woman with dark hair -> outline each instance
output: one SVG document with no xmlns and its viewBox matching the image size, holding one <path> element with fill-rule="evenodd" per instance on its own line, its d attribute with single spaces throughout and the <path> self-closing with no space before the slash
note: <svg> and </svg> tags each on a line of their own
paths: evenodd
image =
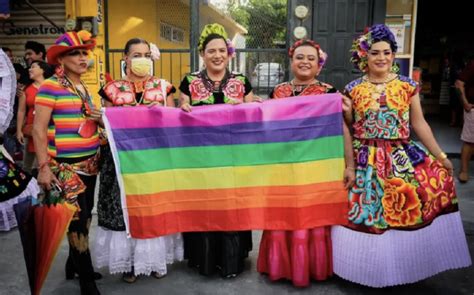
<svg viewBox="0 0 474 295">
<path fill-rule="evenodd" d="M 93 255 L 95 259 L 97 267 L 108 267 L 111 274 L 122 273 L 122 280 L 128 283 L 134 283 L 139 275 L 151 275 L 156 278 L 161 278 L 167 274 L 167 265 L 183 258 L 183 248 L 181 234 L 177 234 L 147 239 L 136 239 L 127 237 L 118 180 L 109 144 L 103 144 L 101 148 L 99 200 L 97 206 L 98 216 L 98 224 Z M 155 105 L 161 107 L 175 107 L 173 97 L 176 90 L 172 84 L 165 80 L 150 75 L 154 60 L 159 59 L 159 49 L 153 44 L 149 44 L 145 39 L 133 38 L 126 43 L 124 51 L 126 78 L 108 82 L 99 93 L 106 107 L 127 106 L 127 107 Z"/>
<path fill-rule="evenodd" d="M 33 61 L 28 71 L 29 73 L 29 77 L 33 82 L 24 89 L 19 89 L 18 93 L 19 97 L 17 118 L 16 135 L 18 142 L 26 146 L 23 158 L 23 166 L 25 171 L 31 173 L 33 169 L 37 169 L 37 163 L 35 153 L 33 140 L 31 136 L 33 127 L 35 99 L 39 88 L 45 79 L 50 78 L 54 73 L 53 67 L 42 61 Z"/>
<path fill-rule="evenodd" d="M 204 27 L 200 37 L 198 47 L 205 66 L 203 70 L 184 77 L 179 88 L 181 92 L 180 99 L 181 108 L 185 111 L 191 111 L 192 107 L 200 107 L 223 103 L 234 104 L 253 101 L 254 97 L 249 80 L 242 74 L 229 71 L 227 67 L 230 59 L 235 51 L 228 39 L 224 28 L 218 24 L 209 24 Z M 252 247 L 251 231 L 241 231 L 239 232 L 200 232 L 184 233 L 185 247 L 185 256 L 190 267 L 197 267 L 202 275 L 211 275 L 218 270 L 223 277 L 235 277 L 244 270 L 244 261 Z"/>
<path fill-rule="evenodd" d="M 356 166 L 356 180 L 349 192 L 348 226 L 333 226 L 332 233 L 334 272 L 340 277 L 353 282 L 373 287 L 383 287 L 416 282 L 446 270 L 470 266 L 471 262 L 458 206 L 458 202 L 453 180 L 453 166 L 436 141 L 430 127 L 424 118 L 418 93 L 419 88 L 416 82 L 395 72 L 393 64 L 397 47 L 394 35 L 384 24 L 373 25 L 369 30 L 354 41 L 351 62 L 366 75 L 346 85 L 344 92 L 351 99 L 352 107 L 347 110 L 346 115 L 353 123 L 354 138 L 353 143 Z M 417 135 L 423 146 L 410 139 L 410 126 Z"/>
<path fill-rule="evenodd" d="M 267 273 L 271 281 L 282 279 L 289 279 L 296 287 L 308 287 L 311 278 L 320 281 L 328 279 L 332 274 L 332 259 L 330 225 L 315 228 L 290 231 L 278 230 L 264 230 L 262 237 L 257 264 L 257 270 L 262 273 Z M 297 98 L 301 96 L 318 95 L 338 92 L 335 88 L 316 79 L 327 59 L 327 55 L 315 41 L 303 39 L 294 43 L 288 53 L 291 64 L 291 70 L 294 75 L 294 79 L 277 85 L 268 96 L 273 99 L 292 97 Z M 349 129 L 344 124 L 344 137 L 346 168 L 344 174 L 344 182 L 346 189 L 354 184 L 354 166 L 352 153 L 351 140 Z"/>
</svg>

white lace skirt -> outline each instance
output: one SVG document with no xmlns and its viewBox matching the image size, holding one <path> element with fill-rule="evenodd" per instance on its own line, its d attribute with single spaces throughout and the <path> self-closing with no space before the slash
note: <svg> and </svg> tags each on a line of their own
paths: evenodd
<svg viewBox="0 0 474 295">
<path fill-rule="evenodd" d="M 92 243 L 91 248 L 93 261 L 96 268 L 108 268 L 111 274 L 131 272 L 133 266 L 135 275 L 150 275 L 152 271 L 164 276 L 167 272 L 167 264 L 183 260 L 183 240 L 181 234 L 176 234 L 150 239 L 139 239 L 127 238 L 126 231 L 112 231 L 97 226 L 96 235 Z"/>
<path fill-rule="evenodd" d="M 32 178 L 23 192 L 19 195 L 13 198 L 3 202 L 0 202 L 0 231 L 8 231 L 13 228 L 17 226 L 17 222 L 13 208 L 14 205 L 25 199 L 29 196 L 36 198 L 40 191 L 40 189 L 37 183 L 36 179 Z"/>
</svg>

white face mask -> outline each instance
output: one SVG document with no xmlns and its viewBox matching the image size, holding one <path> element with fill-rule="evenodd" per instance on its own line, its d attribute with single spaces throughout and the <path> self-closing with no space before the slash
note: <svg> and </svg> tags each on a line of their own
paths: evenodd
<svg viewBox="0 0 474 295">
<path fill-rule="evenodd" d="M 135 58 L 131 59 L 131 71 L 136 75 L 141 77 L 145 76 L 150 73 L 152 66 L 152 61 L 150 58 L 144 57 L 138 57 L 140 58 Z"/>
</svg>

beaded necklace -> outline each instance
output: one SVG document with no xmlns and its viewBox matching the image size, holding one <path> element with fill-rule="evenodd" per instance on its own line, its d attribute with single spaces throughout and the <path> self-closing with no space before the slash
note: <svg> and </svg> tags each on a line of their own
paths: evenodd
<svg viewBox="0 0 474 295">
<path fill-rule="evenodd" d="M 230 76 L 230 72 L 226 69 L 226 73 L 221 81 L 215 81 L 211 80 L 207 74 L 207 70 L 202 70 L 198 75 L 198 77 L 202 80 L 205 87 L 209 92 L 216 93 L 222 92 L 222 90 L 227 84 L 229 80 Z"/>
<path fill-rule="evenodd" d="M 311 83 L 307 84 L 295 84 L 293 79 L 290 81 L 290 85 L 292 89 L 292 92 L 293 96 L 297 96 L 304 92 L 308 87 L 316 84 L 320 82 L 315 79 L 313 79 L 313 81 Z M 296 94 L 297 93 L 299 94 Z"/>
<path fill-rule="evenodd" d="M 60 81 L 63 86 L 72 90 L 77 96 L 81 98 L 82 105 L 81 106 L 81 110 L 83 117 L 84 117 L 90 114 L 93 107 L 90 94 L 87 87 L 81 79 L 80 81 L 82 88 L 83 86 L 84 92 L 80 91 L 72 81 L 65 75 L 63 75 L 63 79 Z M 74 105 L 74 101 L 73 99 L 73 103 Z"/>
</svg>

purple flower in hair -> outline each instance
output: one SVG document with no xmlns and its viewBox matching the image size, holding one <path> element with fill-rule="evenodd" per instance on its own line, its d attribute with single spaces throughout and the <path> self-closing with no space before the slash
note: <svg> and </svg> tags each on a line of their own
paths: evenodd
<svg viewBox="0 0 474 295">
<path fill-rule="evenodd" d="M 360 42 L 360 47 L 361 49 L 366 51 L 370 49 L 370 46 L 366 40 Z"/>
<path fill-rule="evenodd" d="M 353 60 L 354 59 L 355 59 L 359 58 L 358 53 L 358 52 L 354 50 L 352 51 L 351 52 Z"/>
<path fill-rule="evenodd" d="M 227 50 L 228 54 L 231 58 L 235 56 L 235 52 L 236 52 L 235 48 L 231 40 L 229 39 L 226 40 Z"/>
<path fill-rule="evenodd" d="M 318 63 L 319 67 L 322 68 L 326 62 L 326 61 L 328 57 L 327 53 L 325 52 L 318 46 L 317 51 L 318 49 L 318 54 L 319 58 Z"/>
</svg>

